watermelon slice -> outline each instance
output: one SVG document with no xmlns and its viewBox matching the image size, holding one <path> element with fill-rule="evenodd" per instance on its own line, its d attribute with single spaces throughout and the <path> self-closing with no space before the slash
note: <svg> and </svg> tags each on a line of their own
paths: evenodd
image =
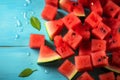
<svg viewBox="0 0 120 80">
<path fill-rule="evenodd" d="M 45 3 L 48 4 L 52 5 L 56 7 L 58 7 L 58 0 L 45 0 Z"/>
<path fill-rule="evenodd" d="M 58 71 L 65 76 L 70 80 L 72 80 L 72 79 L 76 74 L 78 71 L 75 66 L 75 65 L 72 64 L 69 60 L 65 60 L 63 64 L 58 68 Z"/>
<path fill-rule="evenodd" d="M 68 12 L 72 12 L 73 11 L 73 7 L 75 7 L 71 4 L 75 3 L 71 0 L 59 0 L 59 4 L 60 8 L 62 8 L 64 10 Z"/>
<path fill-rule="evenodd" d="M 31 34 L 30 37 L 29 47 L 31 48 L 35 48 L 40 49 L 42 44 L 43 46 L 45 43 L 45 36 L 40 34 Z"/>
<path fill-rule="evenodd" d="M 60 34 L 60 33 L 62 30 L 64 26 L 64 25 L 61 19 L 57 20 L 48 21 L 45 23 L 46 29 L 48 33 L 50 39 L 51 39 L 52 41 L 55 36 L 56 35 Z"/>
<path fill-rule="evenodd" d="M 92 70 L 92 65 L 90 55 L 86 55 L 82 56 L 75 56 L 75 62 L 76 68 L 80 71 Z"/>
<path fill-rule="evenodd" d="M 92 38 L 91 49 L 93 52 L 96 51 L 106 51 L 106 41 L 105 40 L 93 39 Z"/>
<path fill-rule="evenodd" d="M 55 36 L 54 41 L 56 48 L 56 50 L 63 59 L 66 58 L 70 57 L 70 56 L 74 55 L 74 51 L 67 45 L 68 44 L 64 42 L 61 36 L 57 35 L 59 36 Z"/>
<path fill-rule="evenodd" d="M 77 34 L 76 32 L 71 29 L 65 34 L 65 37 L 64 35 L 63 40 L 67 43 L 68 43 L 69 46 L 75 50 L 77 49 L 80 44 L 82 40 L 82 39 L 81 35 Z"/>
<path fill-rule="evenodd" d="M 61 58 L 58 54 L 58 53 L 54 51 L 50 48 L 48 46 L 42 45 L 39 53 L 38 62 L 37 60 L 38 64 L 41 63 L 51 62 L 57 60 L 61 59 Z"/>
<path fill-rule="evenodd" d="M 92 63 L 94 67 L 103 67 L 108 65 L 108 57 L 107 57 L 105 52 L 103 51 L 97 51 L 99 52 L 95 52 L 91 54 L 92 59 Z"/>
<path fill-rule="evenodd" d="M 83 7 L 80 3 L 76 3 L 72 5 L 74 5 L 73 11 L 74 15 L 78 16 L 79 17 L 85 17 L 85 12 Z"/>
<path fill-rule="evenodd" d="M 100 74 L 99 77 L 100 80 L 115 80 L 115 77 L 113 72 L 108 72 L 106 73 Z"/>
<path fill-rule="evenodd" d="M 85 72 L 80 76 L 75 80 L 94 80 L 94 79 L 88 72 Z"/>
<path fill-rule="evenodd" d="M 46 4 L 41 14 L 42 18 L 46 20 L 54 20 L 56 16 L 57 12 L 57 7 L 51 6 L 53 5 Z"/>
</svg>

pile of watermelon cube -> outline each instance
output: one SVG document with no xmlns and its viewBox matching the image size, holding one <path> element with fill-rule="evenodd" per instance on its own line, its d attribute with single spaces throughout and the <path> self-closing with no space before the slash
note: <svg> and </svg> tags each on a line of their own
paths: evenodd
<svg viewBox="0 0 120 80">
<path fill-rule="evenodd" d="M 116 66 L 120 68 L 120 0 L 44 0 L 45 2 L 45 6 L 41 14 L 41 17 L 45 20 L 46 20 L 45 24 L 50 40 L 54 41 L 55 50 L 51 48 L 45 44 L 45 36 L 41 34 L 31 34 L 30 37 L 30 48 L 40 49 L 38 60 L 37 62 L 40 64 L 45 63 L 45 64 L 58 60 L 64 60 L 64 62 L 59 66 L 58 71 L 63 75 L 69 80 L 71 80 L 75 77 L 78 72 L 82 72 L 83 73 L 73 80 L 96 80 L 87 72 L 92 70 L 93 72 L 94 68 L 99 68 L 107 66 L 112 65 Z M 120 80 L 120 76 L 119 75 L 115 76 L 114 72 L 110 71 L 109 72 L 101 74 L 98 75 L 99 80 Z M 58 10 L 63 10 L 67 12 L 67 15 L 60 16 L 60 18 L 56 18 L 59 13 Z M 74 55 L 74 62 L 73 62 L 68 59 L 72 56 L 73 57 Z M 109 60 L 109 55 L 111 56 L 112 54 L 112 59 Z"/>
</svg>

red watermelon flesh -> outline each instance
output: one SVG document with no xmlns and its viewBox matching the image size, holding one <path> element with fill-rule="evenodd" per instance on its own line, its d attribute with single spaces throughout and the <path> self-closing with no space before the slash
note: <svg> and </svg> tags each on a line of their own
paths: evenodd
<svg viewBox="0 0 120 80">
<path fill-rule="evenodd" d="M 117 75 L 117 76 L 116 80 L 120 80 L 120 75 Z"/>
<path fill-rule="evenodd" d="M 72 79 L 78 71 L 75 66 L 76 65 L 72 64 L 73 63 L 68 60 L 65 60 L 62 65 L 58 68 L 58 71 L 70 80 L 72 80 Z"/>
<path fill-rule="evenodd" d="M 62 30 L 64 26 L 64 25 L 61 19 L 57 20 L 48 21 L 45 23 L 46 29 L 48 33 L 50 39 L 53 40 L 53 39 L 56 35 L 60 34 L 60 33 Z"/>
<path fill-rule="evenodd" d="M 74 15 L 81 17 L 85 17 L 85 12 L 83 6 L 79 3 L 74 3 L 74 6 L 73 11 Z"/>
<path fill-rule="evenodd" d="M 45 0 L 45 3 L 47 4 L 54 5 L 52 6 L 58 7 L 58 4 L 59 0 Z"/>
<path fill-rule="evenodd" d="M 99 22 L 103 20 L 102 19 L 98 14 L 93 11 L 86 17 L 85 22 L 85 23 L 91 26 L 91 28 L 96 28 Z"/>
<path fill-rule="evenodd" d="M 53 5 L 46 4 L 41 14 L 42 18 L 46 20 L 54 20 L 56 16 L 57 12 L 57 7 L 51 6 Z"/>
<path fill-rule="evenodd" d="M 106 51 L 106 41 L 105 40 L 93 39 L 92 38 L 91 48 L 92 52 L 97 51 Z"/>
<path fill-rule="evenodd" d="M 108 57 L 106 56 L 106 52 L 104 51 L 100 51 L 92 53 L 91 52 L 92 63 L 94 67 L 103 67 L 108 65 Z"/>
<path fill-rule="evenodd" d="M 119 50 L 120 48 L 120 41 L 119 43 L 120 39 L 120 34 L 116 34 L 113 36 L 108 40 L 107 41 L 107 47 L 108 45 L 107 49 L 108 51 L 112 51 Z"/>
<path fill-rule="evenodd" d="M 99 0 L 97 0 L 95 1 L 90 3 L 90 7 L 91 11 L 93 11 L 100 15 L 104 14 L 103 13 L 103 9 Z"/>
<path fill-rule="evenodd" d="M 67 29 L 72 29 L 77 26 L 80 26 L 82 24 L 80 19 L 72 13 L 70 13 L 64 17 L 63 16 L 63 20 L 62 18 L 63 22 L 65 25 Z"/>
<path fill-rule="evenodd" d="M 73 6 L 74 8 L 73 3 L 76 3 L 70 0 L 59 0 L 60 9 L 61 8 L 64 10 L 68 12 L 72 12 L 73 10 Z"/>
<path fill-rule="evenodd" d="M 94 28 L 92 31 L 93 35 L 98 38 L 101 39 L 103 39 L 109 35 L 111 31 L 111 29 L 106 25 L 102 22 L 100 22 L 97 27 L 98 28 Z"/>
<path fill-rule="evenodd" d="M 83 56 L 75 56 L 75 63 L 76 67 L 80 72 L 88 70 L 92 70 L 92 65 L 90 55 L 85 55 Z"/>
<path fill-rule="evenodd" d="M 82 4 L 84 8 L 85 7 L 89 7 L 89 0 L 78 0 L 78 3 Z"/>
<path fill-rule="evenodd" d="M 61 36 L 56 37 L 58 36 L 56 36 L 54 40 L 54 42 L 55 40 L 56 50 L 62 58 L 67 58 L 73 55 L 74 55 L 74 51 L 67 45 L 68 44 L 64 42 Z"/>
<path fill-rule="evenodd" d="M 116 66 L 120 67 L 120 52 L 119 51 L 117 52 L 113 52 L 112 55 L 112 65 L 116 65 Z"/>
<path fill-rule="evenodd" d="M 81 35 L 77 34 L 76 32 L 71 29 L 65 34 L 65 37 L 64 35 L 63 39 L 69 46 L 75 50 L 77 49 L 80 44 L 82 40 L 82 39 Z"/>
<path fill-rule="evenodd" d="M 115 80 L 115 77 L 113 72 L 108 72 L 106 73 L 100 74 L 99 76 L 99 80 Z"/>
<path fill-rule="evenodd" d="M 43 46 L 45 43 L 45 36 L 44 35 L 36 34 L 31 34 L 30 37 L 29 47 L 31 48 L 35 48 L 40 49 L 42 44 Z"/>
<path fill-rule="evenodd" d="M 85 72 L 80 76 L 75 80 L 94 80 L 94 79 L 88 72 Z"/>
<path fill-rule="evenodd" d="M 120 10 L 119 6 L 114 3 L 113 1 L 109 0 L 106 4 L 103 9 L 103 11 L 106 16 L 114 18 Z"/>
<path fill-rule="evenodd" d="M 79 48 L 79 54 L 80 56 L 85 55 L 90 55 L 91 53 L 91 41 L 89 40 L 85 40 L 87 41 L 82 41 Z"/>
<path fill-rule="evenodd" d="M 84 25 L 80 25 L 76 27 L 75 26 L 73 30 L 80 35 L 81 35 L 83 40 L 89 40 L 90 38 L 91 33 L 90 32 L 90 26 L 86 24 Z"/>
<path fill-rule="evenodd" d="M 47 46 L 43 45 L 42 44 L 39 54 L 38 61 L 36 62 L 41 63 L 43 63 L 50 62 L 61 59 L 62 58 L 58 55 L 59 54 Z"/>
</svg>

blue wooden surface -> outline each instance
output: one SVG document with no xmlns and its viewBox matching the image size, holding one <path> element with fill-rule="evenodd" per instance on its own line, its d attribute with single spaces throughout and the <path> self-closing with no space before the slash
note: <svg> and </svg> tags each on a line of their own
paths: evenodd
<svg viewBox="0 0 120 80">
<path fill-rule="evenodd" d="M 31 2 L 30 3 L 25 0 L 0 0 L 0 80 L 68 80 L 58 72 L 57 69 L 58 66 L 48 66 L 38 65 L 36 61 L 37 61 L 38 55 L 39 50 L 30 49 L 28 46 L 29 42 L 29 37 L 31 33 L 33 33 L 44 34 L 48 42 L 51 42 L 48 37 L 48 35 L 45 29 L 44 22 L 45 22 L 40 16 L 40 14 L 44 6 L 44 0 L 31 0 Z M 32 27 L 31 26 L 29 22 L 29 20 L 31 16 L 33 16 L 38 17 L 41 22 L 41 31 L 38 31 Z M 22 78 L 18 77 L 19 74 L 23 69 L 28 68 L 28 67 L 34 69 L 39 69 L 29 77 L 26 78 Z"/>
<path fill-rule="evenodd" d="M 57 71 L 57 69 L 59 65 L 58 63 L 55 63 L 51 65 L 39 65 L 38 66 L 37 61 L 39 50 L 31 49 L 29 47 L 29 37 L 31 33 L 33 33 L 44 34 L 47 41 L 51 43 L 53 42 L 49 40 L 48 35 L 45 28 L 44 23 L 45 22 L 40 16 L 40 14 L 43 9 L 44 5 L 45 5 L 44 0 L 30 0 L 30 2 L 29 4 L 29 0 L 0 0 L 0 80 L 67 80 L 66 78 Z M 29 22 L 31 16 L 39 17 L 38 18 L 41 23 L 41 29 L 42 30 L 38 31 L 31 26 Z M 39 70 L 35 72 L 30 76 L 26 78 L 22 78 L 18 77 L 19 74 L 23 69 L 28 68 L 37 69 Z M 97 77 L 99 73 L 103 73 L 104 72 L 103 69 L 97 69 L 94 71 L 89 73 L 97 80 L 99 79 L 95 77 Z"/>
</svg>

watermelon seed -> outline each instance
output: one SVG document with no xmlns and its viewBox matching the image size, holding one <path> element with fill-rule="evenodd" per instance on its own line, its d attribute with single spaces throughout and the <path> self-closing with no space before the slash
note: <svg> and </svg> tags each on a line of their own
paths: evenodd
<svg viewBox="0 0 120 80">
<path fill-rule="evenodd" d="M 111 8 L 110 7 L 110 11 L 113 11 L 115 9 Z"/>
<path fill-rule="evenodd" d="M 98 59 L 98 62 L 102 61 L 100 60 L 102 59 Z"/>
<path fill-rule="evenodd" d="M 76 34 L 74 33 L 72 33 L 72 37 L 75 37 Z"/>
<path fill-rule="evenodd" d="M 72 6 L 77 6 L 79 4 L 76 2 L 72 4 L 74 5 Z"/>
<path fill-rule="evenodd" d="M 106 33 L 106 32 L 102 27 L 100 28 L 101 32 Z"/>
</svg>

